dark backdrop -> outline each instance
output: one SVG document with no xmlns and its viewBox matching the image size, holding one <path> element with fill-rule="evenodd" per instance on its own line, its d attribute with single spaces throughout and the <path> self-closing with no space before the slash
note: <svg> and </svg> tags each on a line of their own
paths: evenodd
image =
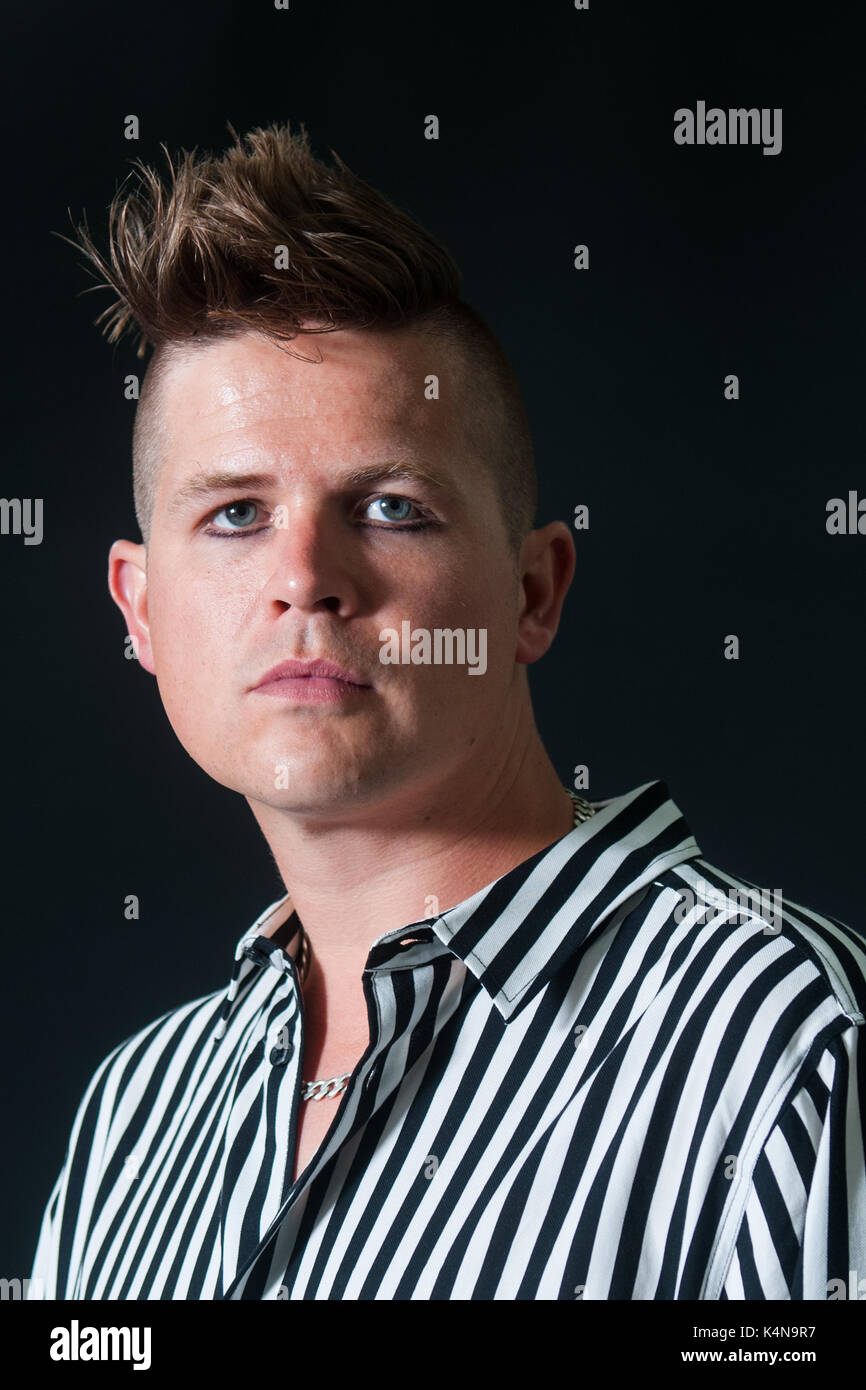
<svg viewBox="0 0 866 1390">
<path fill-rule="evenodd" d="M 54 236 L 84 211 L 101 239 L 107 203 L 133 157 L 163 161 L 159 145 L 223 148 L 228 120 L 240 131 L 275 120 L 304 121 L 318 154 L 329 148 L 445 240 L 464 270 L 464 293 L 501 337 L 521 377 L 537 444 L 542 523 L 589 505 L 590 530 L 576 534 L 579 567 L 554 649 L 530 672 L 540 729 L 563 779 L 587 762 L 591 797 L 613 797 L 657 776 L 664 778 L 711 862 L 861 927 L 865 536 L 828 536 L 826 501 L 866 487 L 862 458 L 864 117 L 855 6 L 797 10 L 789 4 L 592 3 L 580 13 L 570 0 L 529 5 L 294 0 L 280 12 L 268 0 L 62 5 L 53 0 L 9 17 L 2 65 L 4 221 L 4 496 L 44 498 L 43 544 L 0 536 L 4 648 L 4 847 L 2 1276 L 28 1275 L 43 1207 L 62 1161 L 74 1110 L 95 1067 L 116 1044 L 162 1012 L 227 983 L 235 939 L 283 888 L 245 802 L 209 780 L 175 741 L 152 678 L 123 656 L 125 627 L 105 588 L 108 545 L 121 534 L 136 539 L 129 464 L 133 403 L 123 400 L 123 375 L 141 369 L 131 342 L 112 351 L 91 324 L 108 296 L 80 293 L 90 282 L 73 250 Z M 783 152 L 765 157 L 759 147 L 676 147 L 672 113 L 697 103 L 783 108 Z M 589 244 L 590 271 L 572 268 L 575 244 Z M 140 895 L 141 921 L 124 920 L 126 894 Z M 140 116 L 141 140 L 124 140 L 124 116 Z M 740 660 L 722 658 L 726 634 L 740 636 Z M 740 376 L 740 400 L 723 399 L 726 374 Z M 422 138 L 428 113 L 441 119 L 439 142 Z"/>
</svg>

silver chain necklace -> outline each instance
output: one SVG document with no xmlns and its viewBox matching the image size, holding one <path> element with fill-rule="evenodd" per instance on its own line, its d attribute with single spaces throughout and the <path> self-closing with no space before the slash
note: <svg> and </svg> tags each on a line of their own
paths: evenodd
<svg viewBox="0 0 866 1390">
<path fill-rule="evenodd" d="M 346 1087 L 351 1071 L 339 1076 L 333 1077 L 326 1080 L 302 1082 L 301 1101 L 318 1100 L 339 1095 Z M 300 985 L 304 984 L 309 972 L 311 957 L 310 941 L 306 932 L 301 925 L 301 939 L 298 956 L 297 966 Z M 565 788 L 574 803 L 573 829 L 596 813 L 595 808 L 569 788 Z"/>
</svg>

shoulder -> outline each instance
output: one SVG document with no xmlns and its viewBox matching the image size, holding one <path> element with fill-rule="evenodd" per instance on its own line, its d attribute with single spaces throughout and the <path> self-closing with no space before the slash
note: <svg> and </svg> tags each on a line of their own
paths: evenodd
<svg viewBox="0 0 866 1390">
<path fill-rule="evenodd" d="M 866 934 L 860 929 L 790 899 L 777 887 L 761 886 L 697 857 L 666 870 L 652 882 L 658 897 L 659 918 L 684 959 L 692 963 L 694 980 L 702 973 L 719 984 L 736 979 L 756 1005 L 772 998 L 773 1006 L 796 1026 L 796 1018 L 810 1017 L 816 1027 L 834 1022 L 838 1027 L 863 1024 L 866 1017 Z"/>
<path fill-rule="evenodd" d="M 75 1148 L 85 1140 L 91 1142 L 105 1123 L 125 1110 L 127 1120 L 143 1105 L 154 1106 L 158 1095 L 169 1086 L 175 1092 L 179 1080 L 192 1072 L 208 1050 L 218 1028 L 226 993 L 223 989 L 171 1009 L 144 1026 L 118 1044 L 103 1059 L 93 1073 L 78 1107 L 69 1147 Z"/>
</svg>

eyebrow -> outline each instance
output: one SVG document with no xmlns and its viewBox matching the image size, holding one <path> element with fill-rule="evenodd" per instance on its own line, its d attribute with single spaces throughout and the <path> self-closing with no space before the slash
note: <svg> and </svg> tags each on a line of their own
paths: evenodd
<svg viewBox="0 0 866 1390">
<path fill-rule="evenodd" d="M 228 470 L 202 472 L 176 492 L 168 508 L 173 513 L 183 510 L 190 502 L 200 501 L 210 495 L 231 490 L 263 491 L 276 489 L 281 483 L 273 474 L 260 472 L 239 473 Z M 404 480 L 423 484 L 445 494 L 455 495 L 456 490 L 450 482 L 422 464 L 408 459 L 397 459 L 384 462 L 353 467 L 339 474 L 336 480 L 340 486 L 357 487 L 388 480 Z"/>
</svg>

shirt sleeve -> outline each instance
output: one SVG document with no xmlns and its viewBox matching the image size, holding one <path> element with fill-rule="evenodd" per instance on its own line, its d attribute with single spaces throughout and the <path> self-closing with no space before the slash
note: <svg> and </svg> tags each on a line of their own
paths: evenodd
<svg viewBox="0 0 866 1390">
<path fill-rule="evenodd" d="M 866 1028 L 854 1024 L 832 1038 L 805 1080 L 801 1081 L 769 1136 L 754 1169 L 732 1259 L 719 1297 L 723 1300 L 821 1300 L 866 1296 Z"/>
<path fill-rule="evenodd" d="M 92 1194 L 92 1172 L 97 1168 L 109 1116 L 104 1094 L 106 1077 L 118 1052 L 119 1047 L 103 1061 L 91 1079 L 77 1109 L 64 1162 L 44 1210 L 27 1295 L 28 1299 L 74 1299 L 81 1234 L 87 1225 L 88 1202 Z"/>
<path fill-rule="evenodd" d="M 57 1298 L 58 1212 L 66 1179 L 68 1158 L 53 1188 L 43 1216 L 27 1294 L 28 1300 Z"/>
</svg>

